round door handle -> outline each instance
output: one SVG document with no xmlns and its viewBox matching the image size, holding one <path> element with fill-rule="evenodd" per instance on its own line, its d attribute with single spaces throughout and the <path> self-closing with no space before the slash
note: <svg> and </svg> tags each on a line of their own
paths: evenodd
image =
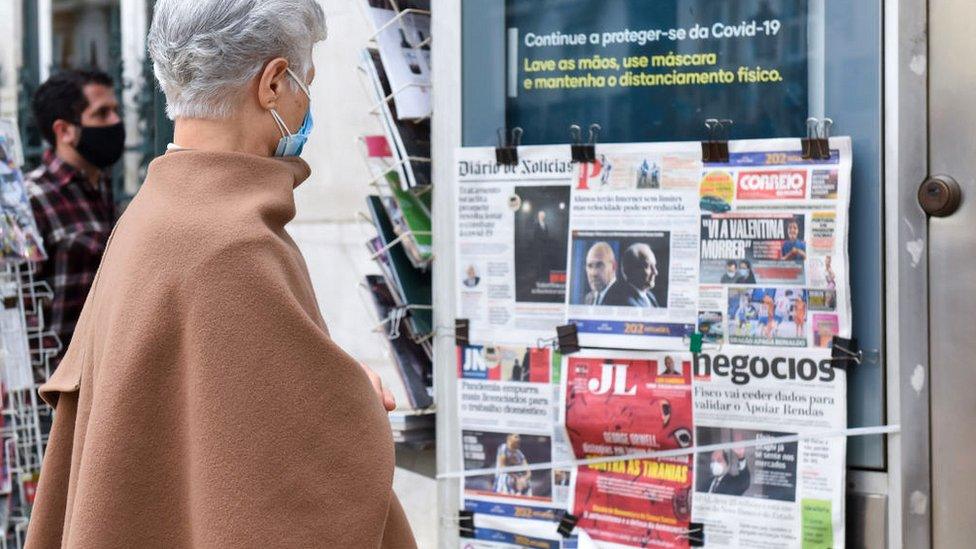
<svg viewBox="0 0 976 549">
<path fill-rule="evenodd" d="M 918 189 L 918 201 L 921 207 L 928 215 L 936 217 L 945 217 L 950 215 L 958 209 L 962 198 L 960 185 L 952 177 L 944 175 L 930 176 Z"/>
</svg>

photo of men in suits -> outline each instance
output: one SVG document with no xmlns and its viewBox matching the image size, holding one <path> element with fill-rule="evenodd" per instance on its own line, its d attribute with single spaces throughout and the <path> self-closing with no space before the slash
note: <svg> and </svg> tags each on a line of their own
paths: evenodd
<svg viewBox="0 0 976 549">
<path fill-rule="evenodd" d="M 652 308 L 667 308 L 667 271 L 669 259 L 669 232 L 654 233 L 607 233 L 605 238 L 598 238 L 596 234 L 583 233 L 574 236 L 572 252 L 574 273 L 570 303 L 577 305 Z"/>
</svg>

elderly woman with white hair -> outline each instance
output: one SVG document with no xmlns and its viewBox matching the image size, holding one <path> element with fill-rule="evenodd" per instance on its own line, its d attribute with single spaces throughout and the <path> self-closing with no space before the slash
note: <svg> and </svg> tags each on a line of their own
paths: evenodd
<svg viewBox="0 0 976 549">
<path fill-rule="evenodd" d="M 333 343 L 318 308 L 302 255 L 283 228 L 295 215 L 293 189 L 309 176 L 309 166 L 297 156 L 312 127 L 308 87 L 313 77 L 312 48 L 326 33 L 323 12 L 315 0 L 157 0 L 148 43 L 157 77 L 167 98 L 167 112 L 175 121 L 175 138 L 167 153 L 151 162 L 145 184 L 123 215 L 111 239 L 64 360 L 40 392 L 57 409 L 26 542 L 29 547 L 415 547 L 413 536 L 391 487 L 394 462 L 393 445 L 386 413 L 394 404 L 375 376 Z"/>
</svg>

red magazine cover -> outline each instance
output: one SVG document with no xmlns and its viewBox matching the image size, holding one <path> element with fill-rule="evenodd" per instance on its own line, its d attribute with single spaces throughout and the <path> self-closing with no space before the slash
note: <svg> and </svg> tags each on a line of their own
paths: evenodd
<svg viewBox="0 0 976 549">
<path fill-rule="evenodd" d="M 692 445 L 691 355 L 680 353 L 632 354 L 591 352 L 568 357 L 565 372 L 565 425 L 574 454 L 579 459 L 629 454 L 688 447 Z M 594 540 L 632 546 L 688 547 L 687 532 L 690 520 L 690 494 L 693 476 L 691 455 L 659 460 L 637 459 L 581 466 L 576 473 L 573 513 L 579 518 L 578 527 Z"/>
</svg>

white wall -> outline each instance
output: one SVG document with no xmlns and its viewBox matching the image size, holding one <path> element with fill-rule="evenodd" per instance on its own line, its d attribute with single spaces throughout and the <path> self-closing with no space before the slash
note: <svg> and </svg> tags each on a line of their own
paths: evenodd
<svg viewBox="0 0 976 549">
<path fill-rule="evenodd" d="M 311 88 L 315 128 L 303 155 L 312 167 L 313 177 L 297 191 L 298 211 L 297 220 L 302 222 L 315 221 L 349 222 L 354 220 L 356 211 L 365 211 L 365 199 L 367 192 L 365 184 L 366 168 L 355 141 L 357 136 L 368 133 L 381 133 L 381 127 L 378 121 L 368 114 L 370 103 L 362 87 L 357 68 L 359 53 L 365 44 L 370 32 L 358 4 L 366 0 L 329 0 L 321 2 L 327 15 L 328 39 L 316 47 L 315 58 L 316 76 Z"/>
</svg>

